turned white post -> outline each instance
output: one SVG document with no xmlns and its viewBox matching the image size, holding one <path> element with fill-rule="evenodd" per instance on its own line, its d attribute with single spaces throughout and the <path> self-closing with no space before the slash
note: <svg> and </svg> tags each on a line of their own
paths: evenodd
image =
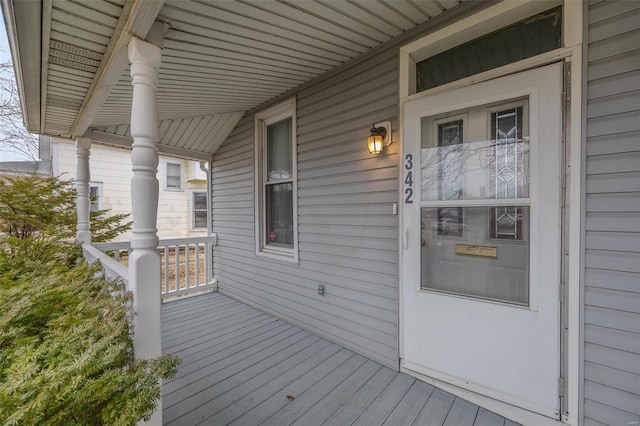
<svg viewBox="0 0 640 426">
<path fill-rule="evenodd" d="M 90 209 L 91 207 L 89 181 L 90 181 L 90 161 L 89 163 L 90 154 L 91 140 L 87 138 L 76 138 L 76 145 L 77 164 L 76 171 L 76 204 L 77 214 L 76 237 L 77 241 L 83 244 L 91 244 L 90 219 Z"/>
<path fill-rule="evenodd" d="M 131 120 L 131 134 L 133 141 L 131 157 L 133 174 L 131 185 L 133 224 L 132 251 L 129 262 L 129 285 L 133 292 L 133 307 L 136 314 L 134 321 L 134 353 L 137 358 L 153 358 L 161 355 L 161 259 L 157 251 L 158 241 L 156 224 L 157 219 L 159 183 L 157 179 L 158 155 L 157 144 L 159 139 L 156 97 L 157 78 L 161 57 L 161 49 L 153 44 L 134 37 L 128 45 L 128 54 L 131 65 L 133 92 Z M 162 425 L 162 402 L 147 424 Z"/>
</svg>

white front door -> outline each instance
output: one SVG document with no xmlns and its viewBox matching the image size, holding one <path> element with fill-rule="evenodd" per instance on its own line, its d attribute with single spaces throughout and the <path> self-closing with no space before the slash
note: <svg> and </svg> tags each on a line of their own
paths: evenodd
<svg viewBox="0 0 640 426">
<path fill-rule="evenodd" d="M 560 313 L 559 304 L 561 213 L 561 109 L 562 65 L 555 64 L 465 87 L 418 97 L 403 104 L 404 186 L 402 273 L 402 364 L 405 368 L 550 417 L 558 417 L 560 361 Z"/>
</svg>

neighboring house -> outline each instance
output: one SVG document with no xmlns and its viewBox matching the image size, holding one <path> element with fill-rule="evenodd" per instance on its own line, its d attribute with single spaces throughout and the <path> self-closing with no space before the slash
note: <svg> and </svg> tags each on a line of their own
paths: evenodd
<svg viewBox="0 0 640 426">
<path fill-rule="evenodd" d="M 194 237 L 207 235 L 207 180 L 206 165 L 200 162 L 162 155 L 160 158 L 157 176 L 160 186 L 159 196 L 158 235 L 161 239 Z M 92 146 L 90 159 L 91 167 L 90 193 L 92 210 L 109 210 L 113 214 L 131 214 L 132 209 L 130 184 L 132 175 L 130 152 L 122 148 L 103 145 Z M 64 179 L 75 179 L 77 163 L 75 141 L 53 138 L 51 143 L 52 173 Z M 131 231 L 117 237 L 114 241 L 127 241 L 131 239 Z"/>
<path fill-rule="evenodd" d="M 7 177 L 32 176 L 52 176 L 52 163 L 50 160 L 50 137 L 39 136 L 39 150 L 38 154 L 39 160 L 15 161 L 0 161 L 0 178 Z"/>
<path fill-rule="evenodd" d="M 506 416 L 528 424 L 633 425 L 640 421 L 640 79 L 640 1 L 463 1 L 453 0 L 296 2 L 158 1 L 27 2 L 6 0 L 2 3 L 29 131 L 93 143 L 132 147 L 135 228 L 129 278 L 136 298 L 151 302 L 138 310 L 135 340 L 137 355 L 150 356 L 160 353 L 159 290 L 144 284 L 159 277 L 153 219 L 167 212 L 157 209 L 156 151 L 210 162 L 212 232 L 217 234 L 213 268 L 219 291 L 340 344 L 396 370 L 403 371 Z M 114 170 L 102 183 L 120 178 Z"/>
<path fill-rule="evenodd" d="M 48 163 L 40 161 L 12 161 L 8 162 L 0 162 L 0 176 L 16 177 L 19 176 L 31 176 L 35 175 L 42 176 L 51 176 L 51 162 Z"/>
</svg>

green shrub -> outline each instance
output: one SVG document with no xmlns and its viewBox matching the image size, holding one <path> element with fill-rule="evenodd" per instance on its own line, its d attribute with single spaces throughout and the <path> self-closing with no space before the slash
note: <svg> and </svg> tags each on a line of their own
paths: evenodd
<svg viewBox="0 0 640 426">
<path fill-rule="evenodd" d="M 131 294 L 125 291 L 123 284 L 105 279 L 100 275 L 100 265 L 91 265 L 79 260 L 81 248 L 72 242 L 75 231 L 75 192 L 69 183 L 52 178 L 27 178 L 0 183 L 0 316 L 0 425 L 135 425 L 138 421 L 151 415 L 161 394 L 160 379 L 172 377 L 179 362 L 175 357 L 165 356 L 150 360 L 134 359 L 131 320 Z M 98 233 L 94 240 L 108 239 L 130 226 L 121 224 L 124 215 L 107 217 L 103 211 L 93 215 L 92 230 Z"/>
<path fill-rule="evenodd" d="M 31 237 L 54 236 L 61 240 L 73 240 L 76 230 L 77 219 L 75 202 L 76 198 L 76 192 L 71 182 L 52 177 L 41 177 L 33 176 L 21 178 L 8 178 L 0 181 L 0 233 L 22 239 Z M 108 241 L 131 228 L 131 222 L 123 222 L 129 216 L 125 214 L 108 215 L 108 209 L 90 212 L 92 241 L 97 242 Z"/>
<path fill-rule="evenodd" d="M 133 425 L 142 418 L 151 414 L 160 395 L 159 378 L 170 378 L 175 373 L 177 358 L 166 356 L 151 360 L 134 360 L 130 321 L 130 293 L 124 291 L 123 284 L 99 277 L 99 265 L 89 265 L 83 262 L 69 266 L 63 256 L 55 256 L 56 249 L 52 241 L 38 241 L 32 239 L 5 241 L 5 248 L 0 255 L 0 425 Z M 7 245 L 15 244 L 10 257 L 25 274 L 17 274 L 7 262 Z M 50 256 L 33 259 L 30 252 L 17 249 L 32 246 L 36 252 Z"/>
</svg>

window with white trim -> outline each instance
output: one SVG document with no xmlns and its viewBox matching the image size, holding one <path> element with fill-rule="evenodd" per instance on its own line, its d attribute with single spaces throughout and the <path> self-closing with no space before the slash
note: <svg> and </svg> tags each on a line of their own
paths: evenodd
<svg viewBox="0 0 640 426">
<path fill-rule="evenodd" d="M 98 211 L 103 209 L 103 184 L 100 182 L 89 182 L 89 195 L 91 203 L 90 208 L 92 212 Z"/>
<path fill-rule="evenodd" d="M 207 228 L 208 213 L 207 204 L 207 195 L 205 191 L 192 191 L 191 202 L 192 210 L 191 217 L 192 230 L 206 230 Z"/>
<path fill-rule="evenodd" d="M 182 183 L 183 179 L 182 175 L 183 171 L 182 162 L 176 161 L 165 161 L 164 186 L 164 190 L 174 190 L 179 191 L 183 189 Z"/>
<path fill-rule="evenodd" d="M 296 133 L 295 100 L 290 100 L 255 115 L 256 143 L 256 231 L 257 253 L 279 257 L 297 261 L 297 206 Z"/>
</svg>

